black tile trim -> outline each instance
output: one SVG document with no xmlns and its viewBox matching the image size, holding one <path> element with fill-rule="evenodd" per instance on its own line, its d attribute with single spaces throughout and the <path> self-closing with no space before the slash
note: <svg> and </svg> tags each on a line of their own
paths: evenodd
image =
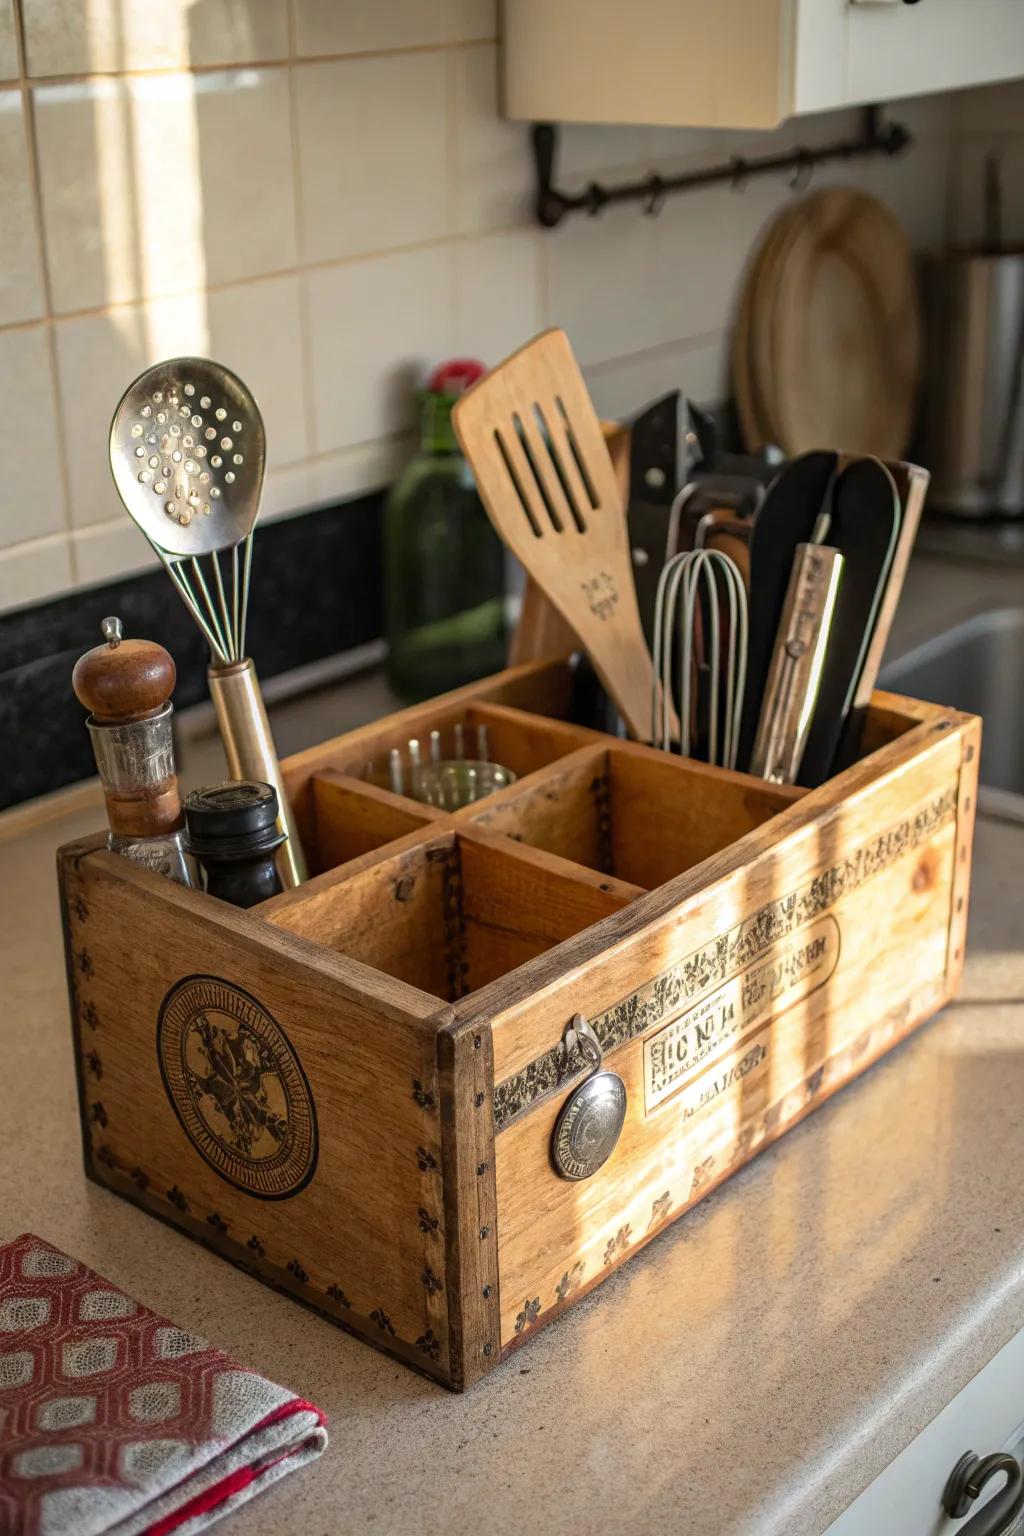
<svg viewBox="0 0 1024 1536">
<path fill-rule="evenodd" d="M 120 615 L 127 635 L 157 640 L 172 652 L 179 672 L 174 702 L 179 709 L 206 698 L 207 651 L 199 633 L 163 570 L 157 570 L 0 614 L 0 809 L 92 775 L 95 767 L 82 710 L 71 689 L 71 673 L 78 656 L 100 640 L 100 620 L 108 614 Z M 263 679 L 373 641 L 383 633 L 382 493 L 376 492 L 340 504 L 260 526 L 254 544 L 247 647 Z"/>
</svg>

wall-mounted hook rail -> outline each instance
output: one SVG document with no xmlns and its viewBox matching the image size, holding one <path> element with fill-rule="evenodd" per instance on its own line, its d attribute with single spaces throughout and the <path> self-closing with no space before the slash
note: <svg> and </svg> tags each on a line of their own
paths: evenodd
<svg viewBox="0 0 1024 1536">
<path fill-rule="evenodd" d="M 631 201 L 643 202 L 647 214 L 657 215 L 667 195 L 720 183 L 730 183 L 738 189 L 755 176 L 791 172 L 794 189 L 804 186 L 817 165 L 833 160 L 843 160 L 880 155 L 896 156 L 913 142 L 908 129 L 897 123 L 883 123 L 879 107 L 871 106 L 865 109 L 861 135 L 815 147 L 800 147 L 772 155 L 757 157 L 737 156 L 715 167 L 663 177 L 654 172 L 642 179 L 610 186 L 593 181 L 578 192 L 567 192 L 554 186 L 557 133 L 556 125 L 546 123 L 534 124 L 532 136 L 537 178 L 536 212 L 539 222 L 546 227 L 555 227 L 568 215 L 580 212 L 596 215 L 606 206 Z"/>
</svg>

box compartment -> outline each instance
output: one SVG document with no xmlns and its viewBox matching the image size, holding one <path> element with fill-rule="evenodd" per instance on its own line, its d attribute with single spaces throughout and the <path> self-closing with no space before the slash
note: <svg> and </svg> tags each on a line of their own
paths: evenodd
<svg viewBox="0 0 1024 1536">
<path fill-rule="evenodd" d="M 343 881 L 324 877 L 261 907 L 261 913 L 271 923 L 429 993 L 441 1002 L 453 1002 L 502 977 L 630 903 L 640 892 L 554 860 L 542 859 L 501 840 L 448 831 L 425 840 L 415 835 L 403 840 L 399 853 L 367 857 L 349 866 Z"/>
<path fill-rule="evenodd" d="M 579 751 L 555 765 L 541 780 L 509 789 L 485 804 L 473 817 L 474 824 L 493 834 L 500 834 L 611 875 L 640 889 L 652 889 L 702 862 L 768 821 L 807 792 L 794 787 L 768 785 L 763 781 L 646 749 L 624 746 Z"/>
</svg>

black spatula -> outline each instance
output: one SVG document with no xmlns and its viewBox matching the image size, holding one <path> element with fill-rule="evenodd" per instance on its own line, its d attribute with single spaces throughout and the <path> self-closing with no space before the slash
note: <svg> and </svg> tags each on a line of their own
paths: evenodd
<svg viewBox="0 0 1024 1536">
<path fill-rule="evenodd" d="M 788 463 L 772 484 L 756 516 L 750 544 L 749 621 L 745 700 L 737 763 L 745 767 L 749 764 L 776 638 L 783 611 L 797 545 L 810 542 L 818 515 L 826 502 L 837 472 L 838 456 L 835 452 L 809 452 Z"/>
<path fill-rule="evenodd" d="M 845 563 L 819 694 L 797 782 L 813 788 L 829 776 L 852 704 L 879 610 L 898 537 L 901 516 L 900 501 L 892 475 L 879 460 L 869 457 L 858 459 L 841 472 L 833 488 L 829 542 L 843 554 Z"/>
</svg>

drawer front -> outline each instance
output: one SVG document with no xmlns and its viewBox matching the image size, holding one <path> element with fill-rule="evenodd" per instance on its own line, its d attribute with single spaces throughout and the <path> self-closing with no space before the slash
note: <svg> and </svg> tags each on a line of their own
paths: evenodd
<svg viewBox="0 0 1024 1536">
<path fill-rule="evenodd" d="M 1018 1333 L 828 1528 L 824 1536 L 876 1536 L 879 1531 L 899 1532 L 901 1536 L 954 1536 L 965 1522 L 949 1520 L 942 1511 L 942 1494 L 950 1473 L 965 1451 L 973 1451 L 982 1456 L 1004 1448 L 1017 1455 L 1024 1430 L 1024 1332 Z M 972 1515 L 996 1495 L 1004 1479 L 995 1477 L 971 1508 Z"/>
</svg>

